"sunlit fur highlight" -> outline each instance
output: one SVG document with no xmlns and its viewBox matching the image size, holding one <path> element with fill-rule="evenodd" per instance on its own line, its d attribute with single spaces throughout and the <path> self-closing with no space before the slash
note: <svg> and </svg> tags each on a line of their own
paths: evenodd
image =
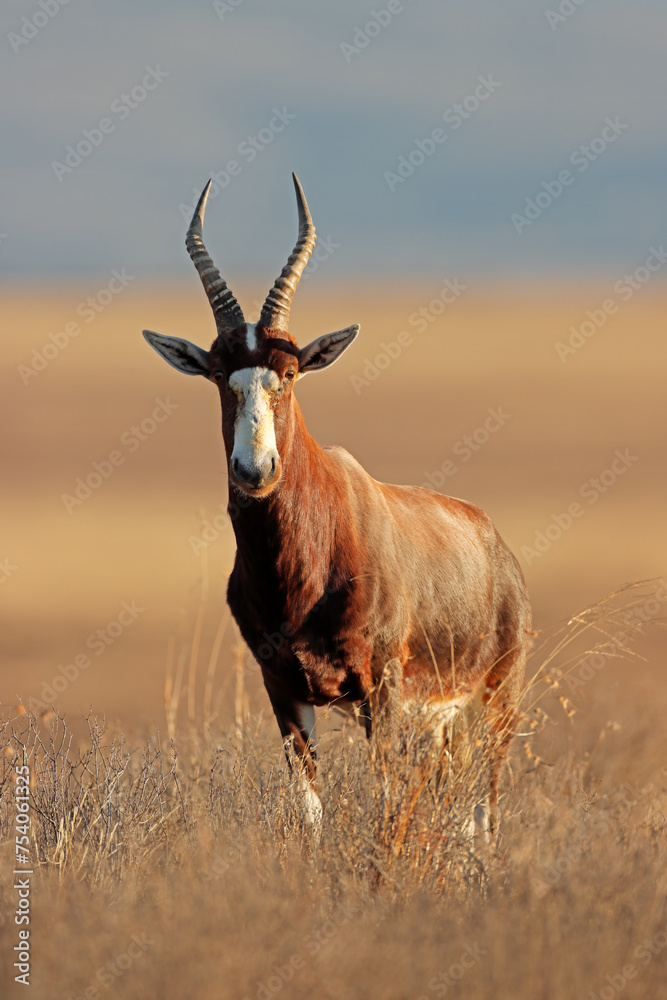
<svg viewBox="0 0 667 1000">
<path fill-rule="evenodd" d="M 285 372 L 298 358 L 298 349 L 289 334 L 257 328 L 257 347 L 250 352 L 237 339 L 230 348 L 216 342 L 211 351 L 211 366 L 221 366 L 229 380 L 238 369 L 262 367 L 275 371 L 281 387 L 273 409 L 276 444 L 282 471 L 278 484 L 260 500 L 240 504 L 232 478 L 230 498 L 238 550 L 227 593 L 230 607 L 245 639 L 261 667 L 265 684 L 283 736 L 290 741 L 313 782 L 315 777 L 314 750 L 302 719 L 301 705 L 321 706 L 333 703 L 358 707 L 371 733 L 374 696 L 388 661 L 400 661 L 405 699 L 438 706 L 444 718 L 476 701 L 490 709 L 490 719 L 498 734 L 498 749 L 491 775 L 490 800 L 491 821 L 495 826 L 499 773 L 512 737 L 515 704 L 523 675 L 530 610 L 520 567 L 483 511 L 470 503 L 416 487 L 387 485 L 374 481 L 351 455 L 339 447 L 321 448 L 309 434 Z M 238 400 L 228 384 L 220 386 L 225 447 L 232 457 Z M 286 637 L 277 650 L 267 644 L 267 634 Z"/>
</svg>

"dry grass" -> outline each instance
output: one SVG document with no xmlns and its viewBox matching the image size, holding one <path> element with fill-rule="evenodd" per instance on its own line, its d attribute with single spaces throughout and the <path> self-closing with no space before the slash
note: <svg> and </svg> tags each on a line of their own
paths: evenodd
<svg viewBox="0 0 667 1000">
<path fill-rule="evenodd" d="M 33 777 L 32 984 L 27 994 L 37 1000 L 76 998 L 380 998 L 407 1000 L 441 997 L 583 1000 L 619 994 L 619 971 L 630 962 L 636 970 L 620 997 L 662 1000 L 666 952 L 655 941 L 667 928 L 665 905 L 664 645 L 637 634 L 648 606 L 637 588 L 537 640 L 532 663 L 549 676 L 526 691 L 526 719 L 503 785 L 502 839 L 496 856 L 469 842 L 464 828 L 482 782 L 487 743 L 462 748 L 440 791 L 411 762 L 423 746 L 416 730 L 384 796 L 383 769 L 358 731 L 330 716 L 319 729 L 324 826 L 318 850 L 305 831 L 261 682 L 223 616 L 225 568 L 233 557 L 233 532 L 227 524 L 212 536 L 208 596 L 191 543 L 198 506 L 212 523 L 226 506 L 216 393 L 159 365 L 138 332 L 146 325 L 205 344 L 211 335 L 210 309 L 194 276 L 184 288 L 129 288 L 27 386 L 16 370 L 71 318 L 91 287 L 5 291 L 4 391 L 13 426 L 4 443 L 3 511 L 11 528 L 0 556 L 17 568 L 3 585 L 2 742 L 20 755 L 19 739 L 28 746 Z M 643 290 L 565 365 L 553 349 L 608 289 L 473 290 L 429 326 L 382 376 L 357 394 L 350 381 L 437 291 L 438 285 L 327 290 L 319 279 L 302 288 L 292 330 L 302 344 L 321 331 L 360 321 L 363 335 L 330 374 L 300 383 L 299 396 L 310 432 L 322 443 L 342 443 L 381 481 L 421 483 L 500 405 L 512 418 L 443 488 L 482 505 L 517 554 L 609 464 L 616 449 L 630 447 L 640 460 L 547 553 L 524 566 L 537 622 L 549 622 L 605 593 L 609 581 L 659 575 L 666 564 L 662 524 L 666 478 L 664 458 L 664 291 Z M 17 697 L 30 704 L 128 600 L 145 609 L 135 623 L 58 696 L 58 716 L 33 719 L 14 712 Z M 0 997 L 21 996 L 10 967 L 18 929 L 13 923 L 11 773 L 16 757 L 2 756 L 0 809 Z M 171 399 L 179 408 L 81 508 L 68 515 L 60 496 L 119 444 L 123 432 L 149 415 L 157 397 Z M 596 643 L 646 652 L 649 663 L 602 658 L 582 666 L 579 661 Z M 81 722 L 91 705 L 113 721 L 107 726 Z M 164 686 L 164 645 L 173 629 L 169 684 Z M 133 959 L 128 953 L 133 933 L 152 942 Z M 257 295 L 254 286 L 236 291 L 247 302 Z M 164 708 L 164 732 L 151 733 Z"/>
<path fill-rule="evenodd" d="M 326 732 L 320 743 L 320 783 L 325 812 L 319 843 L 308 833 L 272 721 L 247 717 L 236 667 L 239 715 L 231 733 L 218 731 L 211 717 L 204 726 L 186 726 L 197 709 L 184 682 L 180 707 L 172 671 L 166 707 L 173 736 L 131 741 L 90 717 L 85 737 L 75 737 L 64 717 L 21 713 L 5 721 L 0 792 L 2 960 L 7 965 L 16 934 L 11 872 L 15 821 L 12 791 L 14 764 L 24 758 L 31 769 L 32 996 L 45 1000 L 70 997 L 212 997 L 433 998 L 455 993 L 472 999 L 610 997 L 626 989 L 631 998 L 660 998 L 667 961 L 667 773 L 660 733 L 648 728 L 622 740 L 611 722 L 595 732 L 580 729 L 566 679 L 596 649 L 630 650 L 647 600 L 646 587 L 624 590 L 538 640 L 510 777 L 504 782 L 502 839 L 493 851 L 468 837 L 467 820 L 483 793 L 486 765 L 493 748 L 482 717 L 442 769 L 429 752 L 419 719 L 413 719 L 394 765 L 346 721 Z M 194 686 L 199 662 L 212 674 L 195 624 L 193 658 L 180 668 Z M 2 968 L 3 995 L 11 996 L 11 967 Z M 576 749 L 577 735 L 588 739 L 589 751 Z"/>
</svg>

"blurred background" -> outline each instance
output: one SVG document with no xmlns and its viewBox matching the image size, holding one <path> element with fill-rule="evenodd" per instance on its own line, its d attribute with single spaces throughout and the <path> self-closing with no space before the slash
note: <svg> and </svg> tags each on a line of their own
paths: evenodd
<svg viewBox="0 0 667 1000">
<path fill-rule="evenodd" d="M 657 2 L 598 1 L 441 4 L 420 0 L 324 5 L 263 0 L 128 2 L 4 2 L 2 10 L 2 203 L 0 225 L 4 408 L 0 590 L 2 637 L 0 696 L 4 712 L 31 698 L 74 714 L 93 710 L 131 726 L 152 727 L 163 721 L 163 687 L 169 650 L 189 649 L 198 614 L 202 628 L 198 710 L 234 553 L 215 388 L 167 368 L 140 338 L 143 327 L 209 344 L 214 330 L 210 310 L 183 242 L 195 199 L 209 177 L 215 178 L 204 232 L 208 249 L 252 320 L 296 240 L 296 214 L 290 172 L 299 173 L 320 238 L 295 300 L 292 331 L 300 342 L 357 321 L 362 335 L 333 369 L 300 382 L 298 394 L 309 428 L 321 443 L 342 443 L 380 480 L 424 484 L 482 505 L 520 559 L 534 603 L 537 629 L 548 628 L 625 583 L 665 574 L 664 494 L 666 209 L 664 117 L 666 10 Z M 659 634 L 650 624 L 632 646 L 647 659 L 606 666 L 578 693 L 581 712 L 606 708 L 631 722 L 647 706 L 661 712 L 667 699 Z M 230 713 L 233 631 L 227 629 L 217 665 L 214 702 L 221 720 Z M 256 669 L 247 661 L 248 707 L 269 712 Z M 653 624 L 663 617 L 664 593 L 645 612 Z"/>
</svg>

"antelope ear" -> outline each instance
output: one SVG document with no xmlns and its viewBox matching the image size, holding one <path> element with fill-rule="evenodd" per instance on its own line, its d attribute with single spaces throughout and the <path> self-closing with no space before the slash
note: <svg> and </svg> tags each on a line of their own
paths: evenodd
<svg viewBox="0 0 667 1000">
<path fill-rule="evenodd" d="M 334 363 L 351 344 L 359 332 L 360 326 L 356 324 L 342 330 L 321 336 L 299 351 L 299 375 L 323 369 Z"/>
<path fill-rule="evenodd" d="M 165 336 L 144 329 L 143 335 L 147 342 L 172 366 L 183 373 L 190 375 L 202 375 L 209 378 L 210 372 L 210 361 L 208 352 L 186 340 L 178 338 Z"/>
</svg>

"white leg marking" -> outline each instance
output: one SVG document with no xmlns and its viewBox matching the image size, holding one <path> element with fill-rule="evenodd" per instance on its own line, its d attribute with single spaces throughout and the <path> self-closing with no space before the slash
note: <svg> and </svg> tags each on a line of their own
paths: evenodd
<svg viewBox="0 0 667 1000">
<path fill-rule="evenodd" d="M 301 793 L 305 820 L 308 825 L 318 831 L 321 825 L 322 817 L 322 805 L 320 799 L 306 775 L 302 773 L 300 777 L 299 785 Z M 316 724 L 314 706 L 303 703 L 297 706 L 301 725 L 310 746 L 314 749 L 316 745 Z"/>
<path fill-rule="evenodd" d="M 299 785 L 301 795 L 305 821 L 308 826 L 318 830 L 321 825 L 322 819 L 322 804 L 320 799 L 305 774 L 300 774 Z"/>
</svg>

